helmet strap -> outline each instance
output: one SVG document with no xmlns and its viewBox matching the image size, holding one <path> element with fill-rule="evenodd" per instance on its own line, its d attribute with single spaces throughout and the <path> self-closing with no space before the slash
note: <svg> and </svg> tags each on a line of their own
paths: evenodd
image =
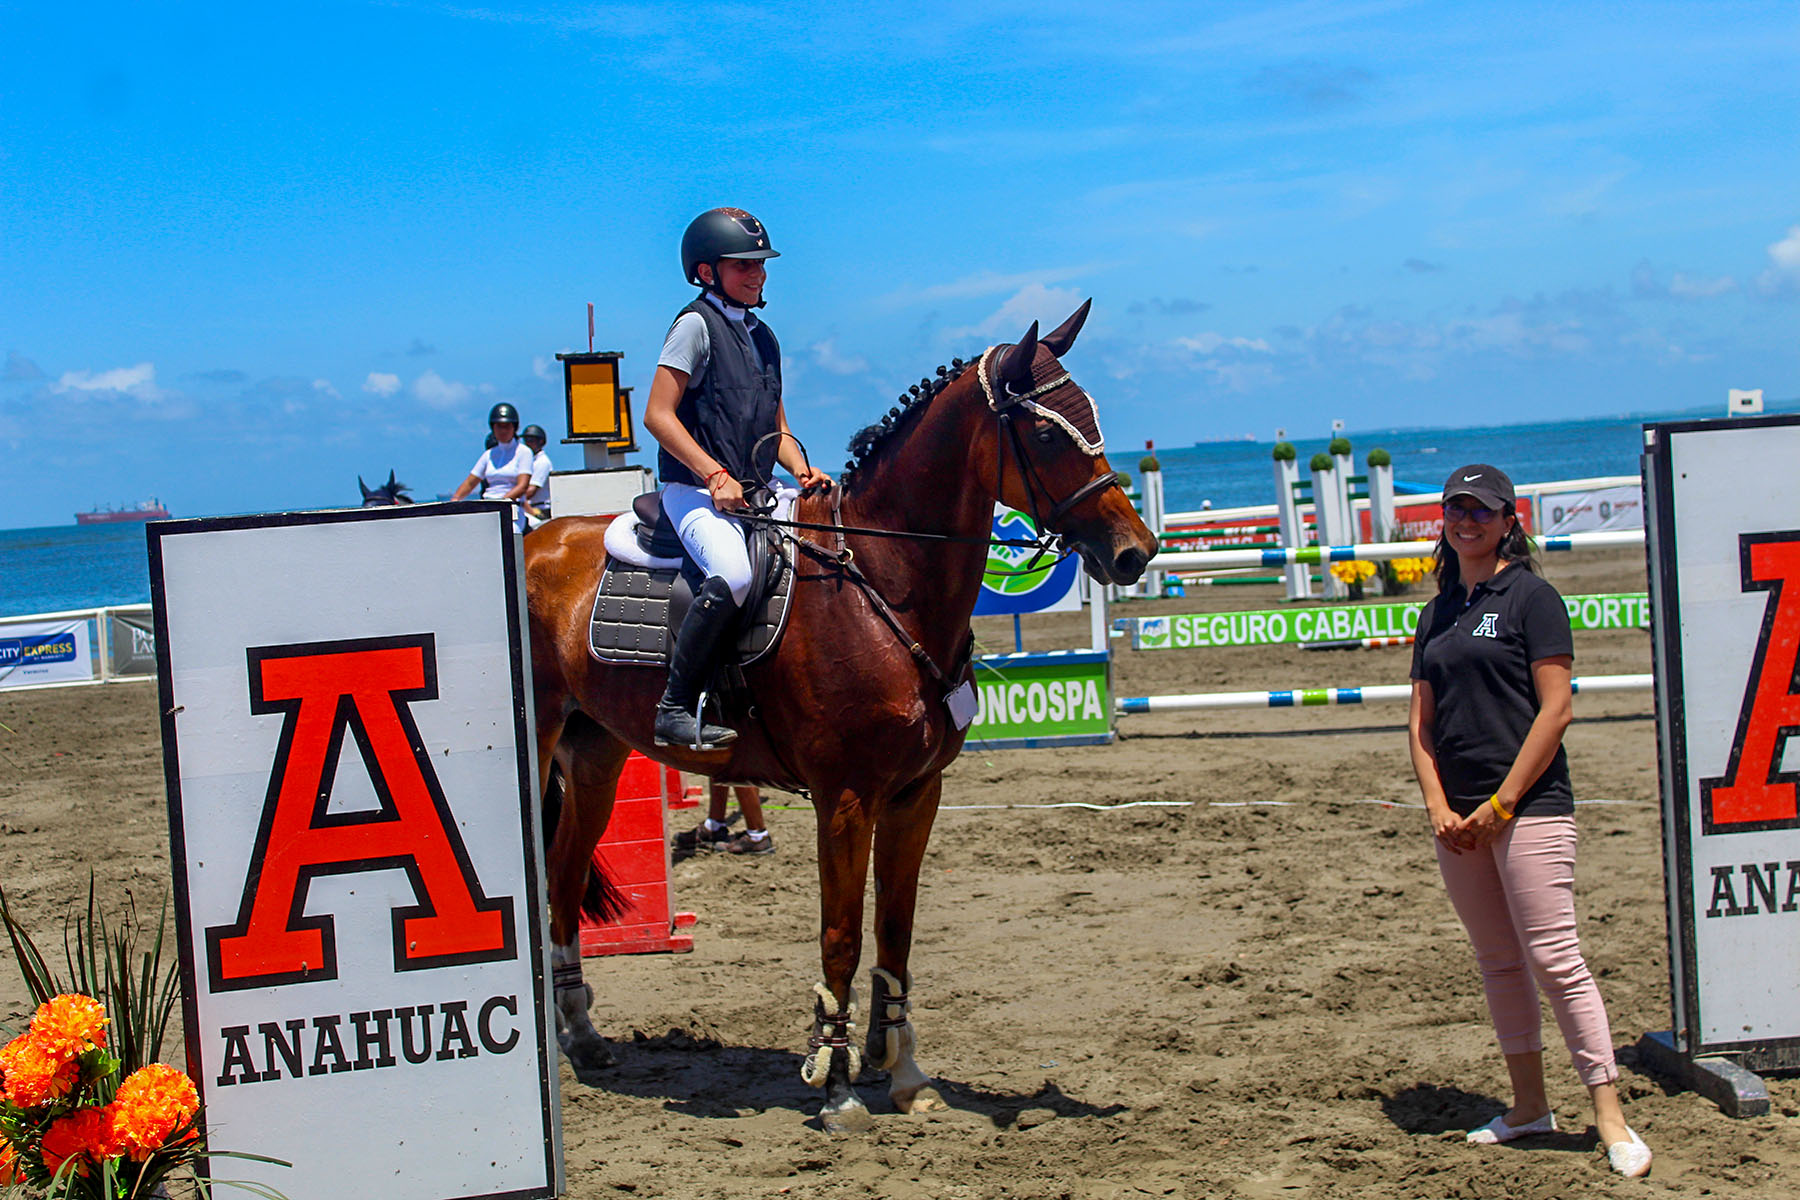
<svg viewBox="0 0 1800 1200">
<path fill-rule="evenodd" d="M 713 279 L 713 284 L 701 284 L 702 291 L 714 293 L 725 304 L 748 311 L 755 308 L 760 308 L 766 306 L 766 300 L 761 298 L 753 305 L 746 305 L 730 297 L 723 289 L 720 267 L 720 259 L 714 259 L 704 265 L 710 266 Z"/>
</svg>

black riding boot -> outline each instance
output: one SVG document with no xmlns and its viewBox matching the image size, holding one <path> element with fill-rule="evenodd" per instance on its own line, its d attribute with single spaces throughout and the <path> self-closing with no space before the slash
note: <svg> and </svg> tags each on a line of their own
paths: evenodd
<svg viewBox="0 0 1800 1200">
<path fill-rule="evenodd" d="M 736 731 L 725 726 L 700 722 L 695 712 L 700 694 L 712 671 L 727 634 L 732 630 L 739 610 L 723 578 L 707 578 L 680 627 L 671 656 L 668 684 L 655 712 L 654 742 L 658 745 L 699 746 L 703 749 L 726 745 L 737 739 Z"/>
</svg>

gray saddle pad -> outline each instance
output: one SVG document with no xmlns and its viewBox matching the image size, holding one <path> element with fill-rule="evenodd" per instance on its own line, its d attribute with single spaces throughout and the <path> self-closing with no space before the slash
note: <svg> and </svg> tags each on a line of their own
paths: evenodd
<svg viewBox="0 0 1800 1200">
<path fill-rule="evenodd" d="M 596 595 L 590 623 L 590 651 L 597 660 L 613 664 L 658 666 L 667 664 L 673 637 L 670 618 L 671 603 L 678 603 L 683 616 L 691 599 L 688 586 L 677 569 L 647 569 L 624 563 L 608 556 Z M 794 573 L 790 564 L 783 561 L 752 620 L 738 639 L 735 663 L 748 666 L 766 656 L 779 641 L 786 624 Z"/>
</svg>

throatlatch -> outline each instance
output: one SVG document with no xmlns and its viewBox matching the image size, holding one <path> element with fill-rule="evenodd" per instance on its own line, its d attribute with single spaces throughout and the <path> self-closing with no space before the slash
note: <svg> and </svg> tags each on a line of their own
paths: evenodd
<svg viewBox="0 0 1800 1200">
<path fill-rule="evenodd" d="M 855 989 L 851 987 L 845 1009 L 839 1013 L 830 1011 L 837 1001 L 824 983 L 814 984 L 815 1012 L 813 1030 L 808 1042 L 810 1052 L 803 1061 L 801 1071 L 803 1081 L 813 1087 L 823 1087 L 827 1082 L 834 1054 L 841 1052 L 847 1055 L 848 1078 L 854 1079 L 861 1073 L 862 1053 L 853 1043 L 854 1016 L 857 1005 Z"/>
</svg>

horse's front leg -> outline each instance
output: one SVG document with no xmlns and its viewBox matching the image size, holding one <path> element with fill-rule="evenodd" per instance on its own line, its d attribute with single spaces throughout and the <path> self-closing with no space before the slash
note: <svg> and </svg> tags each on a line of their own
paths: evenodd
<svg viewBox="0 0 1800 1200">
<path fill-rule="evenodd" d="M 821 958 L 824 981 L 815 987 L 813 1030 L 801 1075 L 808 1084 L 823 1087 L 826 1094 L 820 1117 L 827 1133 L 865 1132 L 873 1124 L 867 1110 L 851 1084 L 860 1071 L 861 1057 L 854 1034 L 855 998 L 853 980 L 860 958 L 864 891 L 867 879 L 873 824 L 866 798 L 846 790 L 828 798 L 817 791 L 814 796 L 821 891 Z"/>
<path fill-rule="evenodd" d="M 941 775 L 934 775 L 887 802 L 877 824 L 875 841 L 877 965 L 873 968 L 866 1054 L 868 1063 L 890 1072 L 890 1099 L 899 1112 L 928 1112 L 943 1106 L 942 1098 L 915 1060 L 916 1032 L 910 1020 L 912 976 L 908 967 L 921 866 L 941 796 Z"/>
<path fill-rule="evenodd" d="M 579 940 L 569 944 L 552 944 L 554 994 L 558 1043 L 576 1075 L 585 1084 L 596 1085 L 595 1074 L 615 1063 L 616 1059 L 604 1038 L 592 1024 L 589 1012 L 594 993 L 583 977 Z"/>
</svg>

